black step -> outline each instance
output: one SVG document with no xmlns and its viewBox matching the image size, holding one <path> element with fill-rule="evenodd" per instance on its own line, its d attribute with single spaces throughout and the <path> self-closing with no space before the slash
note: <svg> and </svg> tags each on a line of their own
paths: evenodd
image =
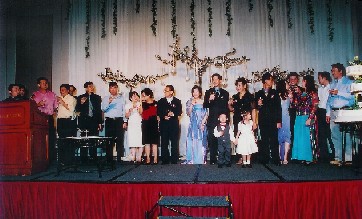
<svg viewBox="0 0 362 219">
<path fill-rule="evenodd" d="M 229 201 L 228 196 L 161 196 L 158 202 L 159 207 L 160 206 L 174 206 L 195 207 L 227 207 L 231 206 Z"/>
</svg>

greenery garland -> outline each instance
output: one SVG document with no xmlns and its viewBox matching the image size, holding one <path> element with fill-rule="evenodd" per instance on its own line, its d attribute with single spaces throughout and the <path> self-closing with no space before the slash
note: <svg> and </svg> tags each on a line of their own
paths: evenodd
<svg viewBox="0 0 362 219">
<path fill-rule="evenodd" d="M 292 19 L 291 20 L 292 7 L 291 0 L 287 0 L 286 2 L 287 6 L 287 15 L 288 27 L 290 30 L 293 26 Z"/>
<path fill-rule="evenodd" d="M 91 0 L 86 0 L 86 43 L 85 50 L 86 56 L 84 57 L 88 58 L 90 55 L 89 48 L 90 50 L 90 12 L 91 4 Z"/>
<path fill-rule="evenodd" d="M 269 0 L 267 1 L 268 17 L 269 23 L 272 28 L 273 26 L 273 20 L 271 14 L 271 13 L 273 9 L 273 0 Z"/>
<path fill-rule="evenodd" d="M 228 22 L 228 26 L 226 35 L 229 36 L 231 35 L 231 26 L 233 18 L 232 19 L 231 12 L 231 0 L 227 0 L 226 3 L 226 14 L 225 14 L 227 17 Z"/>
<path fill-rule="evenodd" d="M 249 12 L 252 12 L 254 6 L 252 2 L 252 0 L 249 0 L 248 3 L 249 8 Z"/>
<path fill-rule="evenodd" d="M 172 28 L 171 33 L 174 39 L 175 37 L 176 39 L 177 34 L 176 33 L 177 22 L 176 24 L 176 0 L 172 0 L 171 3 L 172 12 L 171 14 Z"/>
<path fill-rule="evenodd" d="M 68 0 L 67 3 L 67 14 L 65 20 L 69 20 L 70 14 L 72 7 L 72 5 L 71 0 Z"/>
<path fill-rule="evenodd" d="M 334 33 L 333 22 L 332 11 L 331 4 L 331 0 L 327 0 L 326 6 L 327 8 L 327 19 L 329 35 L 329 41 L 332 42 L 334 38 Z"/>
<path fill-rule="evenodd" d="M 150 26 L 152 30 L 154 36 L 156 36 L 156 32 L 157 20 L 156 18 L 157 14 L 157 0 L 152 0 L 152 7 L 151 11 L 153 16 L 153 22 L 151 26 Z"/>
<path fill-rule="evenodd" d="M 117 0 L 113 0 L 113 32 L 115 36 L 117 33 L 117 28 L 118 30 L 117 25 L 118 27 L 117 20 Z"/>
<path fill-rule="evenodd" d="M 136 3 L 136 10 L 135 8 L 136 13 L 139 13 L 140 11 L 140 0 L 137 0 Z"/>
<path fill-rule="evenodd" d="M 191 22 L 191 26 L 192 32 L 191 30 L 192 42 L 192 52 L 196 52 L 196 41 L 195 28 L 196 24 L 195 19 L 195 14 L 194 10 L 195 8 L 195 4 L 194 0 L 191 1 L 190 9 L 191 13 L 191 17 L 190 22 Z"/>
<path fill-rule="evenodd" d="M 101 4 L 101 28 L 102 26 L 101 31 L 101 38 L 105 38 L 106 36 L 106 21 L 105 14 L 106 0 L 102 0 L 100 4 Z"/>
<path fill-rule="evenodd" d="M 212 35 L 212 20 L 213 18 L 212 13 L 211 0 L 208 0 L 208 9 L 207 7 L 208 15 L 208 21 L 209 33 L 209 37 L 213 36 Z"/>
<path fill-rule="evenodd" d="M 307 11 L 309 19 L 308 22 L 310 29 L 311 34 L 314 34 L 315 33 L 314 24 L 314 15 L 313 0 L 308 0 L 307 5 Z"/>
</svg>

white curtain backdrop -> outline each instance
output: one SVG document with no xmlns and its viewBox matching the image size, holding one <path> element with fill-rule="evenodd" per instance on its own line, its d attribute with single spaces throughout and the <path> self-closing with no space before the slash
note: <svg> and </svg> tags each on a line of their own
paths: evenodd
<svg viewBox="0 0 362 219">
<path fill-rule="evenodd" d="M 353 43 L 351 13 L 351 5 L 341 0 L 332 0 L 332 8 L 334 35 L 334 41 L 330 42 L 328 36 L 328 29 L 326 0 L 313 1 L 314 11 L 314 23 L 315 33 L 311 35 L 308 22 L 307 0 L 292 0 L 292 10 L 291 14 L 293 27 L 288 29 L 286 0 L 272 1 L 273 7 L 271 14 L 274 21 L 274 26 L 270 27 L 268 17 L 267 0 L 253 0 L 254 8 L 249 12 L 248 0 L 231 0 L 231 14 L 233 19 L 231 27 L 231 37 L 227 36 L 226 0 L 212 0 L 212 37 L 209 37 L 208 10 L 208 0 L 195 0 L 196 46 L 200 58 L 221 56 L 235 48 L 237 52 L 233 57 L 246 56 L 252 60 L 246 65 L 232 67 L 228 70 L 229 80 L 226 89 L 232 94 L 236 93 L 234 85 L 235 79 L 240 76 L 250 76 L 252 72 L 274 67 L 280 65 L 281 69 L 290 72 L 300 72 L 309 68 L 314 68 L 315 72 L 324 71 L 329 71 L 332 63 L 340 62 L 344 64 L 353 58 Z M 93 81 L 97 88 L 97 93 L 102 96 L 108 94 L 108 87 L 97 74 L 105 71 L 104 68 L 110 67 L 113 72 L 119 70 L 131 79 L 136 73 L 144 76 L 162 74 L 163 66 L 167 72 L 170 68 L 165 66 L 155 58 L 156 54 L 169 59 L 167 54 L 171 52 L 170 46 L 174 41 L 171 32 L 172 27 L 171 16 L 172 9 L 170 0 L 157 0 L 157 36 L 154 36 L 150 27 L 152 23 L 152 0 L 140 0 L 140 12 L 136 13 L 136 0 L 117 0 L 118 35 L 113 35 L 113 0 L 106 0 L 106 37 L 101 39 L 101 6 L 100 1 L 91 0 L 90 45 L 90 57 L 85 58 L 86 35 L 86 1 L 73 0 L 69 20 L 69 82 L 75 85 L 78 89 L 78 95 L 83 93 L 83 84 L 87 81 Z M 173 84 L 176 90 L 176 96 L 181 99 L 184 107 L 186 102 L 191 96 L 190 91 L 194 83 L 194 76 L 190 81 L 186 81 L 186 65 L 178 61 L 176 74 L 154 84 L 143 84 L 135 89 L 139 91 L 145 87 L 153 89 L 156 99 L 163 97 L 163 88 L 165 84 Z M 177 35 L 179 35 L 181 48 L 192 45 L 190 0 L 176 0 Z M 184 154 L 188 121 L 188 118 L 184 112 L 181 122 L 180 154 Z M 204 92 L 209 86 L 209 74 L 216 72 L 221 73 L 221 69 L 211 67 L 204 75 L 202 84 Z M 120 90 L 128 95 L 129 89 L 120 84 Z"/>
</svg>

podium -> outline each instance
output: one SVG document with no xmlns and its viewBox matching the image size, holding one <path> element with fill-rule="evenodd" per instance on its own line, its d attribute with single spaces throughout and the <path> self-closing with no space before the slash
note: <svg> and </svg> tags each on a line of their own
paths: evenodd
<svg viewBox="0 0 362 219">
<path fill-rule="evenodd" d="M 38 110 L 36 103 L 33 101 L 18 101 L 12 102 L 0 103 L 0 175 L 31 175 L 38 172 L 45 171 L 49 165 L 49 160 L 48 153 L 49 149 L 48 140 L 48 116 Z"/>
</svg>

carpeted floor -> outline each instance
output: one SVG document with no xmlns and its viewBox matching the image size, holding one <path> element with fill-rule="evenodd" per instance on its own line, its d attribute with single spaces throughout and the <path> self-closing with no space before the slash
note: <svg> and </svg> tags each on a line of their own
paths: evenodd
<svg viewBox="0 0 362 219">
<path fill-rule="evenodd" d="M 361 169 L 357 169 L 351 166 L 345 166 L 339 167 L 326 164 L 316 164 L 308 166 L 304 166 L 300 164 L 291 164 L 279 166 L 271 165 L 253 164 L 253 168 L 243 168 L 239 165 L 234 164 L 230 167 L 217 168 L 217 165 L 183 165 L 179 164 L 159 165 L 138 165 L 129 163 L 117 164 L 115 170 L 105 169 L 102 173 L 101 179 L 95 166 L 80 166 L 76 172 L 73 168 L 65 169 L 57 176 L 57 166 L 54 164 L 50 166 L 46 172 L 37 173 L 30 176 L 0 176 L 0 181 L 32 181 L 36 182 L 43 181 L 78 182 L 96 182 L 103 183 L 107 182 L 118 183 L 191 183 L 222 183 L 229 182 L 233 183 L 264 182 L 282 182 L 315 181 L 328 181 L 353 180 L 362 179 L 362 174 Z"/>
</svg>

